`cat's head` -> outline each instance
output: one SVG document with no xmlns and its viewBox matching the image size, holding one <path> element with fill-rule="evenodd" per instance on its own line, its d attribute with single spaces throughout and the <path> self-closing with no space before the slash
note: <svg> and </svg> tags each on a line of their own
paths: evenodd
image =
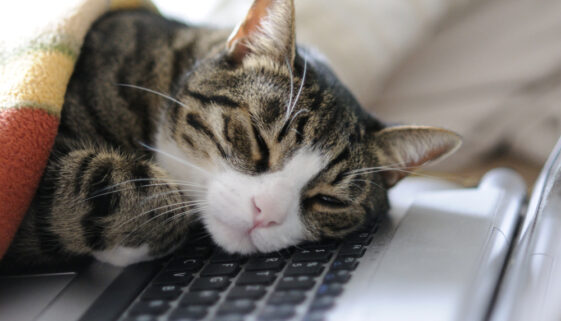
<svg viewBox="0 0 561 321">
<path fill-rule="evenodd" d="M 323 62 L 307 52 L 296 48 L 294 29 L 294 6 L 292 0 L 256 0 L 246 18 L 234 31 L 223 47 L 197 63 L 184 80 L 175 97 L 182 103 L 171 106 L 164 117 L 168 124 L 159 136 L 159 147 L 169 155 L 159 155 L 159 161 L 175 178 L 192 182 L 191 196 L 202 220 L 215 242 L 228 251 L 242 253 L 274 251 L 307 240 L 316 240 L 322 237 L 341 237 L 357 229 L 372 215 L 379 215 L 388 209 L 387 190 L 409 171 L 451 152 L 459 146 L 460 140 L 456 134 L 442 129 L 408 126 L 388 127 L 364 111 Z"/>
</svg>

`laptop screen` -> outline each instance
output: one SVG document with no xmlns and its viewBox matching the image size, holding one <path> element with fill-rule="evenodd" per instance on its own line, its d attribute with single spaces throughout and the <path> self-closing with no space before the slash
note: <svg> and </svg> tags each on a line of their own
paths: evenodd
<svg viewBox="0 0 561 321">
<path fill-rule="evenodd" d="M 494 321 L 505 320 L 561 320 L 561 310 L 558 305 L 561 300 L 561 266 L 558 262 L 561 256 L 561 138 L 553 150 L 536 183 L 526 216 L 523 222 L 512 253 L 491 319 Z"/>
</svg>

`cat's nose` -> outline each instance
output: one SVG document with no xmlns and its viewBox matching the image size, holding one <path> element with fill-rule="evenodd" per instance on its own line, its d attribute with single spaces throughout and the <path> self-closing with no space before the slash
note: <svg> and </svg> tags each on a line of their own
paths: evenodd
<svg viewBox="0 0 561 321">
<path fill-rule="evenodd" d="M 274 200 L 264 195 L 259 196 L 255 196 L 251 199 L 253 214 L 253 225 L 252 230 L 256 228 L 265 228 L 281 224 L 284 220 L 286 215 L 284 210 L 278 206 Z"/>
</svg>

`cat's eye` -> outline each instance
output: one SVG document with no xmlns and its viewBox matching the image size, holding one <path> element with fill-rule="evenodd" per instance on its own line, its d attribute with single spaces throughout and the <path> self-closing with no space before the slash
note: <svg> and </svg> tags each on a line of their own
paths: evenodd
<svg viewBox="0 0 561 321">
<path fill-rule="evenodd" d="M 323 194 L 318 194 L 313 197 L 310 199 L 314 202 L 323 206 L 335 208 L 340 208 L 348 206 L 346 202 L 335 197 Z"/>
</svg>

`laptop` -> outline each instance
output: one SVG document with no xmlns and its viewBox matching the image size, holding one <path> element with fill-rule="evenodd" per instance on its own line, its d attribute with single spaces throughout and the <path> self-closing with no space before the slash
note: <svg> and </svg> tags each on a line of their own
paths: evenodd
<svg viewBox="0 0 561 321">
<path fill-rule="evenodd" d="M 306 243 L 280 252 L 244 257 L 223 253 L 207 239 L 196 235 L 171 257 L 120 268 L 93 261 L 82 266 L 36 274 L 0 276 L 0 321 L 128 320 L 204 320 L 310 320 L 559 320 L 561 316 L 561 267 L 559 263 L 561 244 L 561 146 L 561 138 L 543 169 L 528 201 L 524 181 L 511 169 L 494 169 L 487 173 L 476 188 L 461 188 L 449 182 L 417 177 L 407 178 L 390 192 L 392 209 L 387 217 L 371 222 L 364 228 L 341 241 L 327 240 L 317 243 Z"/>
</svg>

